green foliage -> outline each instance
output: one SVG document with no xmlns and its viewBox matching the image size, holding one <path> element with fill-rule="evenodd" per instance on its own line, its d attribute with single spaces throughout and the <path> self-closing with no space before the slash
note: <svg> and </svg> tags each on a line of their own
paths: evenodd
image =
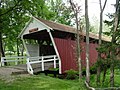
<svg viewBox="0 0 120 90">
<path fill-rule="evenodd" d="M 24 77 L 14 76 L 16 79 L 8 81 L 4 81 L 0 79 L 1 83 L 0 81 L 0 90 L 86 90 L 86 87 L 84 86 L 84 82 L 80 82 L 79 84 L 78 80 L 71 80 L 73 81 L 69 80 L 65 80 L 56 78 L 54 78 L 47 76 L 41 75 L 29 76 L 29 75 Z"/>
<path fill-rule="evenodd" d="M 94 65 L 90 67 L 90 71 L 95 72 L 96 72 L 97 66 L 95 63 Z"/>
<path fill-rule="evenodd" d="M 52 11 L 54 15 L 55 16 L 50 19 L 53 21 L 54 21 L 67 25 L 74 25 L 72 24 L 73 12 L 70 6 L 66 6 L 65 3 L 64 4 L 62 0 L 48 0 L 48 2 L 47 2 L 49 6 L 51 13 Z"/>
<path fill-rule="evenodd" d="M 101 52 L 101 57 L 97 59 L 99 59 L 97 62 L 97 66 L 101 66 L 102 69 L 110 67 L 111 64 L 114 64 L 115 66 L 119 63 L 120 63 L 118 59 L 117 58 L 117 54 L 118 56 L 117 52 L 119 51 L 119 45 L 118 44 L 114 44 L 110 42 L 108 43 L 104 43 L 99 47 L 96 49 L 100 54 Z M 111 55 L 113 54 L 111 52 L 117 53 L 115 55 Z"/>
<path fill-rule="evenodd" d="M 63 0 L 2 0 L 0 6 L 0 30 L 1 28 L 0 32 L 2 32 L 2 36 L 6 36 L 3 41 L 5 44 L 5 50 L 12 50 L 12 51 L 16 50 L 16 45 L 20 45 L 17 47 L 20 48 L 21 41 L 18 41 L 17 43 L 17 37 L 18 35 L 21 31 L 25 25 L 26 21 L 27 23 L 31 15 L 34 16 L 45 19 L 50 20 L 51 20 L 65 24 L 70 25 L 71 25 L 72 12 L 69 6 L 68 8 L 62 1 Z"/>
<path fill-rule="evenodd" d="M 72 79 L 70 80 L 75 79 L 79 77 L 77 76 L 78 72 L 74 70 L 70 69 L 70 70 L 65 71 L 66 75 L 66 79 Z"/>
<path fill-rule="evenodd" d="M 60 69 L 58 68 L 51 68 L 48 70 L 57 71 Z"/>
<path fill-rule="evenodd" d="M 91 81 L 90 85 L 97 88 L 104 88 L 110 87 L 110 82 L 109 78 L 110 74 L 110 69 L 108 69 L 106 74 L 106 78 L 104 83 L 100 82 L 100 84 L 101 85 L 97 86 L 95 80 L 96 80 L 96 76 L 95 75 L 91 75 Z M 119 87 L 120 85 L 120 81 L 119 83 L 120 79 L 120 76 L 119 69 L 115 69 L 115 74 L 114 72 L 115 78 L 115 87 Z M 103 70 L 101 73 L 101 82 L 103 78 L 103 77 L 102 73 L 103 75 Z M 101 89 L 101 90 L 102 90 L 103 89 Z"/>
</svg>

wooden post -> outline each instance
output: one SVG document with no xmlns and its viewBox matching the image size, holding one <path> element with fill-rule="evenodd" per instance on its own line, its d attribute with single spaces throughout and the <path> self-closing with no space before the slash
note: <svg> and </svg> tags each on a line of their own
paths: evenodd
<svg viewBox="0 0 120 90">
<path fill-rule="evenodd" d="M 2 66 L 6 65 L 4 63 L 4 59 L 5 58 L 1 57 L 1 66 Z"/>
<path fill-rule="evenodd" d="M 18 65 L 18 62 L 19 58 L 17 58 L 15 62 L 15 65 Z"/>
<path fill-rule="evenodd" d="M 54 68 L 56 68 L 56 55 L 54 55 Z"/>
<path fill-rule="evenodd" d="M 42 71 L 44 71 L 44 62 L 43 58 L 44 60 L 43 55 L 41 60 L 42 64 Z"/>
<path fill-rule="evenodd" d="M 0 67 L 2 67 L 2 58 L 1 56 Z"/>
<path fill-rule="evenodd" d="M 2 67 L 2 64 L 0 60 L 0 67 Z"/>
<path fill-rule="evenodd" d="M 27 58 L 27 70 L 30 74 L 30 69 L 29 62 L 29 58 Z"/>
<path fill-rule="evenodd" d="M 27 59 L 27 71 L 30 72 L 28 73 L 33 75 L 33 70 L 30 64 L 29 57 Z"/>
<path fill-rule="evenodd" d="M 55 42 L 51 33 L 49 29 L 47 29 L 48 34 L 49 33 L 51 41 L 52 41 L 53 45 L 54 48 L 56 53 L 59 60 L 59 72 L 61 75 L 61 59 L 58 52 Z"/>
<path fill-rule="evenodd" d="M 59 72 L 61 75 L 62 70 L 61 72 L 61 60 L 59 60 Z"/>
<path fill-rule="evenodd" d="M 23 38 L 23 37 L 22 35 L 21 39 L 25 48 L 26 51 L 28 56 L 30 56 L 30 54 L 28 52 L 27 47 Z"/>
</svg>

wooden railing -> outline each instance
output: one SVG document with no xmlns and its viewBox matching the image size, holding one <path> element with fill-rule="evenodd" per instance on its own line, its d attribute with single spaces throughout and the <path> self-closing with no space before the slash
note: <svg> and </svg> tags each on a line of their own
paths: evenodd
<svg viewBox="0 0 120 90">
<path fill-rule="evenodd" d="M 56 62 L 58 59 L 57 55 L 49 55 L 51 56 L 47 56 L 35 57 L 31 57 L 27 58 L 27 69 L 30 74 L 33 74 L 33 71 L 32 64 L 42 63 L 41 64 L 42 71 L 46 70 L 45 69 L 44 63 L 47 62 L 53 61 L 54 63 L 54 68 L 56 68 Z M 60 60 L 59 63 L 60 64 Z M 59 66 L 60 66 L 61 65 L 59 65 Z"/>
<path fill-rule="evenodd" d="M 59 70 L 61 70 L 61 62 L 58 58 L 57 55 L 50 55 L 48 56 L 44 56 L 30 57 L 1 57 L 0 67 L 1 66 L 5 66 L 5 62 L 10 63 L 10 62 L 14 62 L 15 65 L 18 65 L 18 62 L 24 61 L 27 65 L 27 69 L 28 73 L 33 74 L 34 72 L 32 67 L 32 63 L 33 64 L 41 63 L 41 68 L 43 72 L 45 69 L 45 62 L 49 62 L 53 61 L 54 68 L 56 68 L 56 63 L 57 65 L 56 61 L 58 60 L 59 66 Z M 27 59 L 27 64 L 26 62 Z"/>
<path fill-rule="evenodd" d="M 0 67 L 1 66 L 5 66 L 5 63 L 9 63 L 14 62 L 15 65 L 18 65 L 18 62 L 25 62 L 26 64 L 26 58 L 28 57 L 23 56 L 15 57 L 17 56 L 13 57 L 1 57 Z"/>
</svg>

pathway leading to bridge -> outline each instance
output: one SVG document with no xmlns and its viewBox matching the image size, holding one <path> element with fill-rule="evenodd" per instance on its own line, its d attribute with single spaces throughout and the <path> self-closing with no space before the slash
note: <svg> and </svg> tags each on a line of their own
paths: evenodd
<svg viewBox="0 0 120 90">
<path fill-rule="evenodd" d="M 27 73 L 27 68 L 26 64 L 21 64 L 23 65 L 12 66 L 0 67 L 0 75 L 5 76 L 11 75 L 14 74 L 23 74 Z"/>
</svg>

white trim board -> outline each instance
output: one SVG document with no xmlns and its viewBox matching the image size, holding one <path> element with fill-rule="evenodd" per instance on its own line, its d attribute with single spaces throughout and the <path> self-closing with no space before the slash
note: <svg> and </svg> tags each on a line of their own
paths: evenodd
<svg viewBox="0 0 120 90">
<path fill-rule="evenodd" d="M 35 17 L 31 17 L 27 24 L 26 25 L 18 36 L 18 38 L 21 38 L 23 35 L 28 34 L 29 34 L 29 30 L 31 29 L 38 28 L 38 31 L 44 30 L 47 29 L 45 30 L 49 29 L 50 30 L 54 30 L 52 28 L 42 22 L 36 18 Z"/>
</svg>

